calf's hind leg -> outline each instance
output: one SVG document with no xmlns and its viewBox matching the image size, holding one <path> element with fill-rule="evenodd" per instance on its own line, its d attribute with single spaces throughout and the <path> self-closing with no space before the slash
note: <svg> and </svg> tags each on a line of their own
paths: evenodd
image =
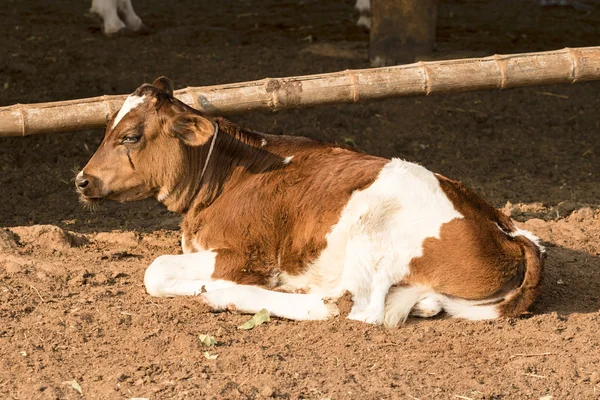
<svg viewBox="0 0 600 400">
<path fill-rule="evenodd" d="M 172 297 L 180 295 L 195 295 L 199 294 L 204 290 L 209 291 L 228 287 L 235 286 L 234 282 L 223 280 L 215 280 L 210 277 L 214 271 L 216 253 L 209 251 L 177 255 L 166 255 L 158 257 L 147 269 L 145 273 L 144 282 L 148 294 L 159 297 Z"/>
</svg>

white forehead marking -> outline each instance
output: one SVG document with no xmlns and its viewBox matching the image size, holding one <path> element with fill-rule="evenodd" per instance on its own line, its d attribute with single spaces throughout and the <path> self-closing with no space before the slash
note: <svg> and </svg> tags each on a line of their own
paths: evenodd
<svg viewBox="0 0 600 400">
<path fill-rule="evenodd" d="M 114 129 L 124 116 L 132 110 L 136 108 L 145 101 L 146 96 L 142 96 L 142 97 L 134 95 L 130 95 L 126 100 L 121 108 L 118 113 L 112 125 L 112 129 Z"/>
<path fill-rule="evenodd" d="M 283 160 L 283 164 L 287 164 L 286 165 L 290 163 L 294 156 L 290 156 L 288 157 Z"/>
</svg>

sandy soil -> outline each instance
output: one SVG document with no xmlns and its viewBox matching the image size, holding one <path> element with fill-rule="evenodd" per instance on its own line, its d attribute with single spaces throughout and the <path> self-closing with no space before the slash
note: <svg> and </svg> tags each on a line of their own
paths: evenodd
<svg viewBox="0 0 600 400">
<path fill-rule="evenodd" d="M 600 399 L 600 112 L 599 83 L 579 84 L 389 100 L 375 103 L 237 116 L 235 120 L 255 129 L 278 133 L 285 132 L 339 142 L 353 142 L 359 150 L 388 157 L 403 157 L 466 183 L 542 238 L 548 249 L 544 291 L 530 314 L 518 319 L 478 322 L 445 319 L 411 320 L 404 326 L 392 330 L 337 318 L 327 322 L 301 323 L 275 319 L 248 332 L 236 329 L 248 316 L 210 312 L 194 298 L 156 299 L 145 295 L 142 280 L 145 267 L 158 255 L 179 253 L 178 218 L 151 201 L 129 204 L 107 204 L 93 214 L 81 207 L 72 186 L 73 169 L 84 165 L 102 139 L 101 130 L 0 140 L 0 398 L 15 399 L 81 399 L 72 381 L 88 399 L 271 398 L 296 399 L 396 398 L 529 399 Z M 83 17 L 89 2 L 10 0 L 0 10 L 0 106 L 129 92 L 160 75 L 167 75 L 182 87 L 367 67 L 367 34 L 354 27 L 353 1 L 253 1 L 219 2 L 147 0 L 136 4 L 139 14 L 156 32 L 148 36 L 105 39 L 93 22 Z M 589 14 L 570 8 L 541 8 L 532 1 L 441 1 L 436 57 L 534 51 L 600 44 L 600 4 Z M 215 348 L 204 348 L 197 335 L 210 334 L 219 342 Z"/>
</svg>

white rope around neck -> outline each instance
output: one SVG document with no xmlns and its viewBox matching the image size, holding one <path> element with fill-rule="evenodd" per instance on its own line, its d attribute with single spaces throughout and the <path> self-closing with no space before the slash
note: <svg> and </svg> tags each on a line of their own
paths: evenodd
<svg viewBox="0 0 600 400">
<path fill-rule="evenodd" d="M 219 125 L 215 122 L 214 127 L 213 139 L 212 139 L 208 154 L 203 169 L 201 173 L 200 182 L 201 182 L 205 173 L 212 153 L 216 140 L 219 129 Z"/>
</svg>

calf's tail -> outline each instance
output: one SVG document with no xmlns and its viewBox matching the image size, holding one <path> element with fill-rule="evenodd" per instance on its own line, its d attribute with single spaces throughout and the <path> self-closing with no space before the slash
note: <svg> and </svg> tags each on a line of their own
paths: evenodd
<svg viewBox="0 0 600 400">
<path fill-rule="evenodd" d="M 503 301 L 496 305 L 500 316 L 511 317 L 517 316 L 527 311 L 541 291 L 541 287 L 544 255 L 544 249 L 538 243 L 537 238 L 523 235 L 518 230 L 514 235 L 514 239 L 521 245 L 524 255 L 524 277 L 520 286 L 506 295 Z"/>
<path fill-rule="evenodd" d="M 482 300 L 467 300 L 438 294 L 438 299 L 447 313 L 451 316 L 473 320 L 490 319 L 501 317 L 516 317 L 527 311 L 541 291 L 541 287 L 544 253 L 544 249 L 535 236 L 528 232 L 516 229 L 518 230 L 510 234 L 521 246 L 523 253 L 522 269 L 523 279 L 519 286 L 498 298 Z"/>
</svg>

